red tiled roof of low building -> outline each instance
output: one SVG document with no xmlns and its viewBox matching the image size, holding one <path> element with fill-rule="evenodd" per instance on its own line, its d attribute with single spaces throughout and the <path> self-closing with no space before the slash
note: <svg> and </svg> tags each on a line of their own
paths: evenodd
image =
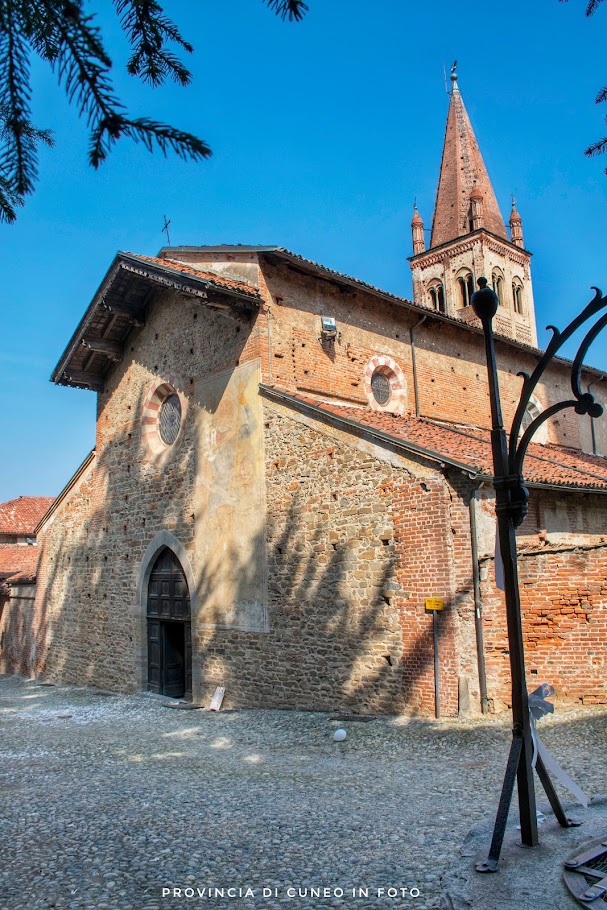
<svg viewBox="0 0 607 910">
<path fill-rule="evenodd" d="M 493 474 L 490 434 L 488 430 L 472 427 L 457 426 L 411 416 L 400 417 L 384 412 L 377 412 L 367 408 L 330 403 L 307 396 L 284 392 L 287 396 L 315 407 L 328 414 L 344 418 L 363 427 L 386 434 L 398 442 L 407 443 L 425 450 L 435 455 L 460 464 L 471 471 L 489 476 Z M 588 454 L 578 450 L 555 445 L 531 443 L 524 464 L 524 475 L 527 482 L 533 484 L 545 484 L 607 491 L 607 458 Z"/>
<path fill-rule="evenodd" d="M 0 580 L 5 580 L 15 575 L 24 576 L 32 579 L 35 578 L 40 550 L 35 546 L 8 544 L 0 544 Z"/>
<path fill-rule="evenodd" d="M 33 534 L 35 527 L 54 501 L 54 497 L 37 497 L 24 496 L 0 504 L 0 534 L 12 534 L 24 536 Z"/>
</svg>

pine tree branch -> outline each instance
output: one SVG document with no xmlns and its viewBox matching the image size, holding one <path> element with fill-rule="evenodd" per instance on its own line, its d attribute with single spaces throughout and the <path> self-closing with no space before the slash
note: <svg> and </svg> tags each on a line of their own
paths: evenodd
<svg viewBox="0 0 607 910">
<path fill-rule="evenodd" d="M 185 86 L 191 82 L 191 73 L 175 55 L 166 49 L 166 41 L 176 42 L 190 54 L 193 50 L 192 46 L 184 40 L 175 24 L 163 14 L 161 6 L 154 0 L 113 0 L 124 30 L 134 51 L 126 67 L 130 74 L 142 77 L 144 81 L 156 87 L 165 82 L 168 77 Z"/>
<path fill-rule="evenodd" d="M 123 107 L 114 95 L 109 77 L 111 62 L 102 44 L 99 31 L 96 26 L 92 25 L 93 17 L 83 17 L 73 3 L 70 16 L 56 18 L 55 24 L 57 52 L 53 60 L 49 61 L 53 69 L 57 71 L 60 84 L 63 84 L 69 101 L 77 105 L 80 115 L 86 118 L 89 126 L 114 114 Z"/>
<path fill-rule="evenodd" d="M 2 205 L 5 220 L 13 220 L 15 201 L 32 192 L 37 178 L 37 148 L 39 143 L 52 144 L 50 131 L 36 129 L 31 122 L 30 110 L 29 65 L 30 48 L 23 32 L 23 24 L 18 10 L 13 3 L 0 2 L 0 177 L 3 183 L 3 196 Z"/>
<path fill-rule="evenodd" d="M 605 0 L 588 0 L 585 13 L 587 17 L 591 16 L 597 10 L 599 6 Z M 558 0 L 562 3 L 568 2 L 568 0 Z"/>
<path fill-rule="evenodd" d="M 607 150 L 607 137 L 606 137 L 594 143 L 586 149 L 585 153 L 584 153 L 586 157 L 595 157 L 606 152 Z"/>
<path fill-rule="evenodd" d="M 16 208 L 24 205 L 24 199 L 14 191 L 9 181 L 0 175 L 0 222 L 9 223 L 14 223 L 17 217 Z"/>
<path fill-rule="evenodd" d="M 212 152 L 207 143 L 191 134 L 161 123 L 144 118 L 129 119 L 120 115 L 116 115 L 99 122 L 92 131 L 89 152 L 89 162 L 96 170 L 107 157 L 114 144 L 123 136 L 127 136 L 135 142 L 141 142 L 148 151 L 153 151 L 155 144 L 166 155 L 170 149 L 183 160 L 201 160 L 212 156 Z"/>
<path fill-rule="evenodd" d="M 264 0 L 271 9 L 284 20 L 288 18 L 289 21 L 301 21 L 309 8 L 303 0 Z"/>
</svg>

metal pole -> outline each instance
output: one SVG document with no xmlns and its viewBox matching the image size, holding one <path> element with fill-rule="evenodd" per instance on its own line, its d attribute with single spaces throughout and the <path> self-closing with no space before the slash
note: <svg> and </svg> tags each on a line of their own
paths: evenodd
<svg viewBox="0 0 607 910">
<path fill-rule="evenodd" d="M 440 692 L 439 669 L 439 647 L 438 624 L 438 611 L 433 609 L 433 629 L 434 651 L 434 672 L 435 694 L 435 715 L 436 719 L 440 719 Z"/>
<path fill-rule="evenodd" d="M 516 765 L 522 843 L 528 846 L 536 846 L 538 842 L 537 820 L 532 761 L 533 752 L 524 663 L 524 651 L 518 582 L 515 528 L 512 516 L 512 491 L 519 478 L 509 476 L 507 439 L 502 417 L 492 323 L 497 307 L 497 295 L 483 286 L 475 295 L 477 304 L 475 311 L 481 320 L 484 332 L 492 423 L 491 440 L 493 459 L 497 520 L 500 548 L 504 569 L 505 596 L 512 682 L 513 741 L 513 753 L 520 753 Z M 503 820 L 504 830 L 510 801 L 511 793 L 514 783 L 512 762 L 509 762 L 499 811 L 506 809 L 506 816 Z M 499 843 L 493 844 L 487 862 L 479 865 L 479 871 L 496 871 L 504 833 Z"/>
</svg>

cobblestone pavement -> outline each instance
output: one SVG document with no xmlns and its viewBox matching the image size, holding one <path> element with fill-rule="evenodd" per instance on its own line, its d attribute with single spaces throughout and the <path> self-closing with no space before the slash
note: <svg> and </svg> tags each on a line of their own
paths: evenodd
<svg viewBox="0 0 607 910">
<path fill-rule="evenodd" d="M 242 711 L 213 714 L 197 710 L 168 710 L 165 701 L 151 696 L 114 696 L 80 688 L 43 686 L 36 682 L 0 676 L 0 858 L 0 909 L 11 910 L 58 908 L 124 910 L 172 910 L 193 905 L 247 909 L 346 907 L 354 909 L 407 907 L 429 910 L 443 906 L 441 875 L 458 860 L 459 849 L 471 827 L 492 823 L 511 735 L 507 718 L 476 721 L 427 721 L 382 717 L 366 723 L 333 720 L 330 714 L 274 711 Z M 540 722 L 543 740 L 589 794 L 605 793 L 607 709 L 579 710 Z M 336 726 L 347 728 L 346 743 L 332 741 Z"/>
</svg>

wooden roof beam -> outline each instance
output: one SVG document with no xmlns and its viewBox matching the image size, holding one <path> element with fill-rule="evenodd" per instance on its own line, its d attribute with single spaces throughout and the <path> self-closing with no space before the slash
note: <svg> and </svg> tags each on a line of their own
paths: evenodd
<svg viewBox="0 0 607 910">
<path fill-rule="evenodd" d="M 114 303 L 103 302 L 103 307 L 111 313 L 119 315 L 136 328 L 142 328 L 145 324 L 142 318 L 136 315 L 133 310 L 122 305 Z"/>
<path fill-rule="evenodd" d="M 111 341 L 107 339 L 99 340 L 83 338 L 81 342 L 83 347 L 93 352 L 102 354 L 110 360 L 114 362 L 119 362 L 122 358 L 123 351 L 121 344 Z"/>
</svg>

